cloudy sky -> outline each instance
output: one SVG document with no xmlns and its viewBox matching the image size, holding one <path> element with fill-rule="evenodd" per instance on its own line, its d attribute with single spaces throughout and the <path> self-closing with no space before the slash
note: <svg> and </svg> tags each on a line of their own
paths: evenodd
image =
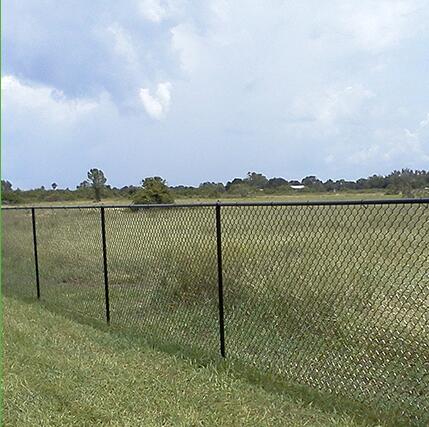
<svg viewBox="0 0 429 427">
<path fill-rule="evenodd" d="M 3 0 L 2 5 L 2 155 L 3 177 L 22 188 L 49 185 L 54 181 L 62 187 L 73 187 L 84 179 L 89 167 L 103 168 L 111 185 L 137 184 L 144 176 L 161 175 L 172 184 L 197 184 L 202 181 L 225 181 L 253 170 L 294 180 L 313 174 L 323 178 L 355 178 L 375 173 L 386 173 L 396 168 L 429 168 L 429 2 L 425 0 L 211 0 L 116 0 Z"/>
</svg>

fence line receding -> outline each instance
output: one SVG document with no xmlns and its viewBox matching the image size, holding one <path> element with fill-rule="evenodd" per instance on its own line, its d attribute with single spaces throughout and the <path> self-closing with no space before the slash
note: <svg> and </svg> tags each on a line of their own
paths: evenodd
<svg viewBox="0 0 429 427">
<path fill-rule="evenodd" d="M 3 289 L 6 294 L 27 299 L 37 299 L 60 310 L 138 330 L 150 338 L 166 344 L 180 345 L 232 358 L 254 367 L 276 373 L 289 381 L 365 402 L 380 409 L 393 411 L 411 421 L 426 422 L 429 407 L 429 199 L 424 199 L 402 200 L 270 203 L 206 203 L 197 205 L 139 206 L 2 208 L 3 230 Z"/>
</svg>

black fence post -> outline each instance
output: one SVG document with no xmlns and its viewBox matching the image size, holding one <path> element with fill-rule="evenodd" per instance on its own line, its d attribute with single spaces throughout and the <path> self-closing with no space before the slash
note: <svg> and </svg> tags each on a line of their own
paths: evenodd
<svg viewBox="0 0 429 427">
<path fill-rule="evenodd" d="M 110 304 L 109 297 L 108 274 L 107 259 L 106 242 L 105 219 L 105 208 L 101 206 L 100 210 L 101 214 L 101 229 L 102 237 L 103 259 L 104 278 L 105 300 L 106 320 L 109 325 L 110 322 Z"/>
<path fill-rule="evenodd" d="M 220 352 L 222 357 L 226 358 L 225 345 L 225 339 L 224 316 L 224 306 L 223 283 L 222 254 L 221 227 L 221 207 L 218 202 L 216 205 L 216 225 L 217 247 L 217 259 L 218 281 L 218 297 L 219 319 Z"/>
<path fill-rule="evenodd" d="M 31 207 L 32 220 L 33 242 L 35 267 L 36 281 L 37 299 L 41 300 L 40 299 L 40 289 L 39 270 L 38 257 L 37 244 L 36 223 L 35 210 L 34 206 L 32 209 Z"/>
</svg>

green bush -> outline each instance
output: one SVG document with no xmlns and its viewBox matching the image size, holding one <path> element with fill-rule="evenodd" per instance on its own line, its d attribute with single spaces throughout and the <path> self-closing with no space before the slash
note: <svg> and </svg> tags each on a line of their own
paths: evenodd
<svg viewBox="0 0 429 427">
<path fill-rule="evenodd" d="M 15 204 L 22 203 L 22 197 L 15 191 L 3 191 L 1 195 L 1 199 L 3 204 Z"/>
<path fill-rule="evenodd" d="M 169 204 L 174 203 L 174 199 L 169 188 L 164 180 L 160 177 L 150 177 L 144 179 L 142 188 L 133 194 L 132 198 L 134 204 Z"/>
</svg>

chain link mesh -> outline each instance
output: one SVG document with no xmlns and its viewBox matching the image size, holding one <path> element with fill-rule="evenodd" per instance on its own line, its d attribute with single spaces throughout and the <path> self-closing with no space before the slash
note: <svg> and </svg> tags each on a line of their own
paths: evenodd
<svg viewBox="0 0 429 427">
<path fill-rule="evenodd" d="M 33 246 L 33 239 L 31 210 L 2 210 L 2 288 L 5 295 L 15 296 L 27 299 L 33 299 L 37 296 L 35 280 L 35 266 Z"/>
<path fill-rule="evenodd" d="M 137 328 L 157 339 L 169 344 L 184 344 L 213 352 L 218 348 L 217 323 L 217 294 L 215 222 L 214 208 L 195 207 L 187 209 L 180 208 L 156 209 L 115 209 L 106 211 L 106 230 L 112 322 Z"/>
<path fill-rule="evenodd" d="M 366 401 L 378 401 L 384 406 L 422 414 L 429 410 L 429 251 L 428 230 L 429 210 L 427 205 L 407 205 L 333 206 L 284 206 L 222 207 L 227 349 L 230 355 L 259 367 L 274 370 L 292 381 Z"/>
<path fill-rule="evenodd" d="M 41 299 L 45 304 L 56 307 L 79 316 L 88 317 L 98 320 L 104 319 L 105 313 L 103 269 L 102 246 L 100 218 L 100 209 L 96 208 L 85 209 L 63 209 L 59 210 L 45 209 L 37 209 L 36 214 L 36 220 L 40 277 Z"/>
<path fill-rule="evenodd" d="M 418 204 L 322 205 L 263 205 L 221 206 L 226 352 L 229 357 L 277 374 L 290 381 L 369 403 L 421 423 L 428 422 L 429 402 L 429 205 L 423 202 Z M 214 353 L 219 349 L 218 289 L 215 206 L 194 207 L 106 208 L 105 215 L 111 320 L 113 324 L 137 330 L 161 343 L 182 345 Z M 36 209 L 41 299 L 65 310 L 101 320 L 105 315 L 102 241 L 99 207 L 84 209 Z M 3 211 L 3 287 L 21 296 L 35 297 L 31 211 Z"/>
</svg>

